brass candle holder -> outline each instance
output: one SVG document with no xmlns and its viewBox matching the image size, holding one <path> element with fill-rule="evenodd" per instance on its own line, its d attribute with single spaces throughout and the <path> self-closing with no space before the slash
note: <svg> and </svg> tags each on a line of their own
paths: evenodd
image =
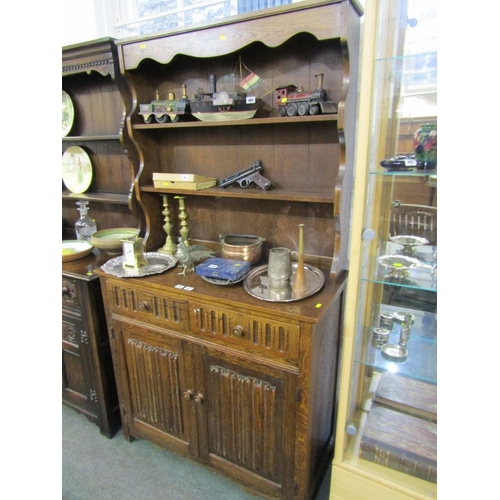
<svg viewBox="0 0 500 500">
<path fill-rule="evenodd" d="M 164 222 L 163 229 L 167 235 L 165 243 L 162 247 L 158 249 L 158 252 L 163 253 L 170 255 L 175 255 L 176 249 L 176 245 L 173 240 L 172 235 L 172 231 L 173 225 L 171 221 L 170 215 L 171 213 L 168 202 L 168 197 L 166 194 L 162 194 L 164 211 L 163 209 L 162 213 L 164 216 Z"/>
<path fill-rule="evenodd" d="M 189 246 L 189 232 L 187 220 L 188 219 L 188 215 L 185 208 L 185 196 L 175 196 L 175 199 L 179 199 L 179 215 L 178 215 L 180 222 L 181 226 L 179 231 L 183 239 L 186 246 Z"/>
</svg>

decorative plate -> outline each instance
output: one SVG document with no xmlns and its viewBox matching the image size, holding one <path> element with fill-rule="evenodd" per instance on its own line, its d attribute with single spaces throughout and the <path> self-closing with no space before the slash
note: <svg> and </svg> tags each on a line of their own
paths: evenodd
<svg viewBox="0 0 500 500">
<path fill-rule="evenodd" d="M 244 285 L 245 290 L 251 295 L 259 299 L 272 302 L 290 302 L 300 300 L 310 296 L 317 292 L 323 287 L 325 280 L 324 274 L 318 269 L 307 264 L 304 265 L 307 290 L 305 295 L 296 296 L 292 289 L 296 275 L 298 266 L 297 262 L 292 262 L 292 273 L 291 284 L 283 290 L 273 290 L 268 287 L 269 278 L 267 273 L 268 269 L 268 265 L 261 266 L 254 269 L 247 274 L 245 278 Z"/>
<path fill-rule="evenodd" d="M 92 234 L 90 241 L 95 247 L 108 252 L 122 253 L 122 240 L 134 239 L 139 235 L 139 230 L 135 228 L 125 228 L 116 228 L 101 230 Z"/>
<path fill-rule="evenodd" d="M 74 119 L 75 114 L 74 107 L 72 100 L 68 93 L 62 90 L 62 137 L 66 137 L 70 131 L 73 125 Z"/>
<path fill-rule="evenodd" d="M 147 261 L 147 264 L 138 268 L 128 267 L 123 267 L 123 255 L 113 258 L 100 267 L 103 271 L 114 276 L 121 277 L 142 277 L 154 274 L 160 274 L 174 267 L 177 263 L 177 259 L 173 256 L 158 252 L 148 252 L 144 254 Z"/>
<path fill-rule="evenodd" d="M 89 241 L 83 240 L 63 240 L 62 243 L 62 262 L 66 262 L 76 260 L 84 257 L 90 254 L 94 247 Z"/>
<path fill-rule="evenodd" d="M 62 177 L 65 184 L 69 191 L 79 194 L 84 193 L 89 187 L 91 183 L 93 174 L 92 166 L 90 158 L 86 152 L 80 146 L 72 146 L 67 148 L 62 157 Z"/>
</svg>

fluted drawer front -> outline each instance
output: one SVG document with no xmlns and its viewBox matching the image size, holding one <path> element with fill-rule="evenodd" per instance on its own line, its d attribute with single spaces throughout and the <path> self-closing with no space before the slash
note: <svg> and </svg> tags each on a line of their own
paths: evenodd
<svg viewBox="0 0 500 500">
<path fill-rule="evenodd" d="M 171 296 L 146 291 L 138 287 L 130 287 L 125 285 L 108 287 L 108 301 L 112 313 L 164 327 L 172 328 L 178 330 L 189 330 L 188 302 Z"/>
<path fill-rule="evenodd" d="M 191 331 L 202 335 L 218 342 L 222 342 L 238 349 L 284 360 L 296 364 L 298 360 L 300 327 L 298 323 L 274 321 L 270 319 L 206 305 L 190 301 L 190 307 L 189 311 L 190 317 Z"/>
</svg>

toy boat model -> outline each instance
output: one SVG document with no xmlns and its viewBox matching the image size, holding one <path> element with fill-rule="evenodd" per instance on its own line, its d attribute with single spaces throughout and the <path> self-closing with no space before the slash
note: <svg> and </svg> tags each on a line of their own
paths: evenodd
<svg viewBox="0 0 500 500">
<path fill-rule="evenodd" d="M 197 93 L 193 95 L 190 102 L 191 112 L 193 116 L 202 121 L 209 122 L 250 119 L 255 115 L 262 100 L 254 96 L 250 96 L 244 89 L 240 91 L 226 91 L 216 92 L 215 75 L 210 75 L 210 93 L 205 93 L 203 89 L 198 89 Z M 252 78 L 260 78 L 256 75 L 252 74 L 241 82 L 239 86 L 244 85 L 246 80 L 250 82 Z"/>
</svg>

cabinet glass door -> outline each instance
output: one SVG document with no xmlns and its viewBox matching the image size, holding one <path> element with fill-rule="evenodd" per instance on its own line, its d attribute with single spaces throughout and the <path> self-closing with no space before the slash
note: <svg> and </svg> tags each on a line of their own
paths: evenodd
<svg viewBox="0 0 500 500">
<path fill-rule="evenodd" d="M 350 498 L 432 498 L 436 496 L 437 466 L 437 101 L 436 2 L 431 0 L 381 1 L 367 4 L 365 20 L 365 37 L 373 37 L 364 40 L 361 93 L 367 87 L 366 77 L 371 81 L 370 98 L 359 104 L 361 109 L 357 150 L 357 168 L 365 171 L 356 174 L 355 199 L 351 244 L 351 270 L 346 308 L 345 339 L 337 445 L 333 476 L 337 467 L 358 475 L 383 488 L 385 493 Z M 338 491 L 332 486 L 332 498 L 347 498 Z"/>
</svg>

